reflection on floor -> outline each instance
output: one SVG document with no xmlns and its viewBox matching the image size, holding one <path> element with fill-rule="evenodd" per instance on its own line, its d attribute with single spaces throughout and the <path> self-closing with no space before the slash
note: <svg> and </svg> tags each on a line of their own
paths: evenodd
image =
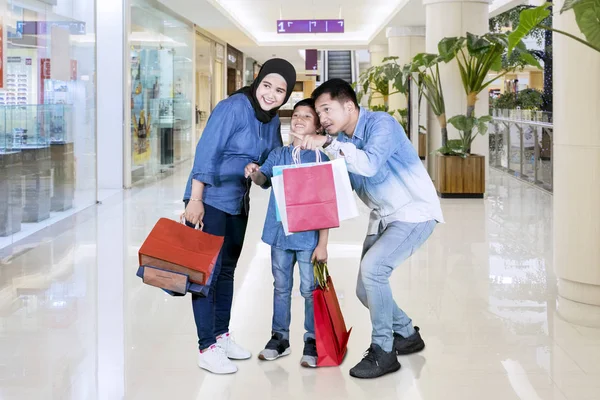
<svg viewBox="0 0 600 400">
<path fill-rule="evenodd" d="M 135 275 L 138 248 L 159 217 L 176 218 L 182 209 L 181 196 L 187 175 L 185 167 L 161 182 L 113 196 L 91 214 L 62 232 L 42 237 L 40 245 L 1 260 L 0 272 L 0 399 L 45 399 L 247 399 L 259 397 L 265 399 L 375 399 L 572 400 L 599 399 L 600 387 L 600 331 L 567 324 L 555 314 L 556 279 L 552 271 L 551 196 L 492 170 L 487 200 L 447 200 L 443 204 L 447 224 L 439 226 L 428 243 L 394 273 L 392 283 L 397 301 L 420 327 L 428 347 L 420 354 L 400 358 L 403 368 L 397 373 L 371 382 L 351 379 L 347 373 L 369 345 L 370 329 L 368 314 L 354 295 L 359 254 L 367 220 L 367 211 L 331 234 L 330 267 L 348 325 L 354 327 L 346 360 L 341 367 L 307 370 L 299 366 L 302 349 L 302 302 L 296 280 L 293 302 L 292 355 L 276 362 L 260 362 L 255 358 L 239 363 L 240 371 L 234 376 L 213 376 L 196 367 L 196 338 L 189 298 L 171 298 L 158 290 L 143 285 Z M 237 340 L 257 354 L 269 339 L 272 289 L 268 247 L 259 241 L 268 193 L 256 190 L 253 196 L 252 213 L 246 244 L 237 274 L 232 330 Z"/>
</svg>

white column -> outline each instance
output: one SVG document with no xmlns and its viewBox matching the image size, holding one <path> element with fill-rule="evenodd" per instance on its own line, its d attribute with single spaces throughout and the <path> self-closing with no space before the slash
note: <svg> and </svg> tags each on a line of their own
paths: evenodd
<svg viewBox="0 0 600 400">
<path fill-rule="evenodd" d="M 554 267 L 559 280 L 558 313 L 567 320 L 582 325 L 600 327 L 600 130 L 597 113 L 600 108 L 600 54 L 571 39 L 555 33 L 553 38 L 554 64 L 554 145 L 553 149 L 554 175 L 553 235 Z M 554 13 L 554 27 L 582 37 L 571 10 L 562 14 Z M 563 2 L 555 3 L 554 10 L 560 10 Z"/>
<path fill-rule="evenodd" d="M 438 54 L 438 43 L 445 37 L 465 36 L 469 32 L 479 35 L 489 32 L 489 0 L 422 0 L 426 10 L 426 52 Z M 461 81 L 457 61 L 440 65 L 440 74 L 444 92 L 447 119 L 458 114 L 466 114 L 466 95 Z M 428 128 L 429 152 L 441 147 L 441 136 L 439 124 L 435 115 L 430 113 Z M 487 135 L 478 137 L 473 144 L 471 152 L 489 157 L 489 140 Z M 487 92 L 485 91 L 480 94 L 475 111 L 477 117 L 489 114 L 488 107 L 489 102 Z M 435 157 L 429 157 L 428 165 L 431 174 L 435 172 Z M 458 133 L 449 125 L 449 138 L 458 138 Z M 488 167 L 486 162 L 486 177 Z"/>
<path fill-rule="evenodd" d="M 401 66 L 409 63 L 416 54 L 425 52 L 426 48 L 425 39 L 425 27 L 389 27 L 386 31 L 386 35 L 388 39 L 388 55 L 391 57 L 398 57 L 397 61 Z M 402 109 L 407 107 L 406 97 L 402 94 L 390 95 L 389 103 L 390 109 Z"/>
<path fill-rule="evenodd" d="M 388 45 L 373 45 L 369 47 L 371 66 L 381 65 L 384 58 L 388 57 Z M 384 99 L 378 94 L 376 94 L 371 103 L 372 106 L 379 105 L 384 105 Z"/>
<path fill-rule="evenodd" d="M 124 171 L 130 175 L 131 168 L 125 169 L 124 154 L 130 139 L 124 137 L 124 86 L 126 79 L 124 63 L 126 33 L 124 29 L 126 14 L 126 0 L 104 0 L 97 2 L 96 27 L 97 62 L 96 70 L 97 110 L 97 155 L 98 189 L 122 189 L 124 185 Z"/>
</svg>

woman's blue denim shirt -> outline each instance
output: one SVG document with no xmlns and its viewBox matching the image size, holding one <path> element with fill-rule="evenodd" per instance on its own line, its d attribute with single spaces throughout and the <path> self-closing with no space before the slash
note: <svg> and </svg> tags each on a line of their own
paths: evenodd
<svg viewBox="0 0 600 400">
<path fill-rule="evenodd" d="M 232 215 L 238 215 L 243 212 L 251 182 L 244 177 L 244 169 L 247 164 L 253 162 L 261 165 L 273 149 L 282 146 L 279 117 L 277 116 L 267 123 L 262 123 L 256 119 L 254 111 L 248 98 L 243 94 L 236 94 L 218 103 L 211 115 L 197 145 L 193 167 L 188 180 L 183 200 L 188 200 L 191 196 L 192 178 L 205 184 L 203 199 L 204 203 Z"/>
</svg>

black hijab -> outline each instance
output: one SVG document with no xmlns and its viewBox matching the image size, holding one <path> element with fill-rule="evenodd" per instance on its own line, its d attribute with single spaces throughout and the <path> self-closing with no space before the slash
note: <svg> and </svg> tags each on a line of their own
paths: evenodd
<svg viewBox="0 0 600 400">
<path fill-rule="evenodd" d="M 287 84 L 286 96 L 282 105 L 288 102 L 296 82 L 296 72 L 293 66 L 287 61 L 283 59 L 273 58 L 264 63 L 252 85 L 244 87 L 232 94 L 244 93 L 247 96 L 255 112 L 255 115 L 258 120 L 263 123 L 268 123 L 276 116 L 280 107 L 276 107 L 268 111 L 262 109 L 256 97 L 256 91 L 263 79 L 268 75 L 274 73 L 283 77 Z"/>
</svg>

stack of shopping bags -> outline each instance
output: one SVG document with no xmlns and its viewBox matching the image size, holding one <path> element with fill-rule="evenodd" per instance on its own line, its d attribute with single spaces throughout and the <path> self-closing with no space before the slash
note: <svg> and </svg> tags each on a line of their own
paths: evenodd
<svg viewBox="0 0 600 400">
<path fill-rule="evenodd" d="M 145 284 L 157 287 L 174 296 L 181 296 L 189 292 L 199 295 L 206 296 L 212 280 L 214 267 L 224 241 L 223 237 L 215 236 L 187 226 L 183 222 L 179 223 L 162 217 L 157 223 L 139 250 L 139 266 L 137 274 Z"/>
<path fill-rule="evenodd" d="M 277 207 L 277 219 L 281 221 L 286 235 L 300 232 L 334 228 L 340 227 L 340 221 L 347 220 L 358 216 L 358 211 L 350 182 L 345 160 L 341 158 L 326 162 L 321 162 L 321 152 L 316 150 L 317 162 L 301 164 L 299 160 L 300 148 L 295 148 L 293 154 L 295 165 L 274 166 L 273 170 L 272 187 L 275 196 Z"/>
</svg>

